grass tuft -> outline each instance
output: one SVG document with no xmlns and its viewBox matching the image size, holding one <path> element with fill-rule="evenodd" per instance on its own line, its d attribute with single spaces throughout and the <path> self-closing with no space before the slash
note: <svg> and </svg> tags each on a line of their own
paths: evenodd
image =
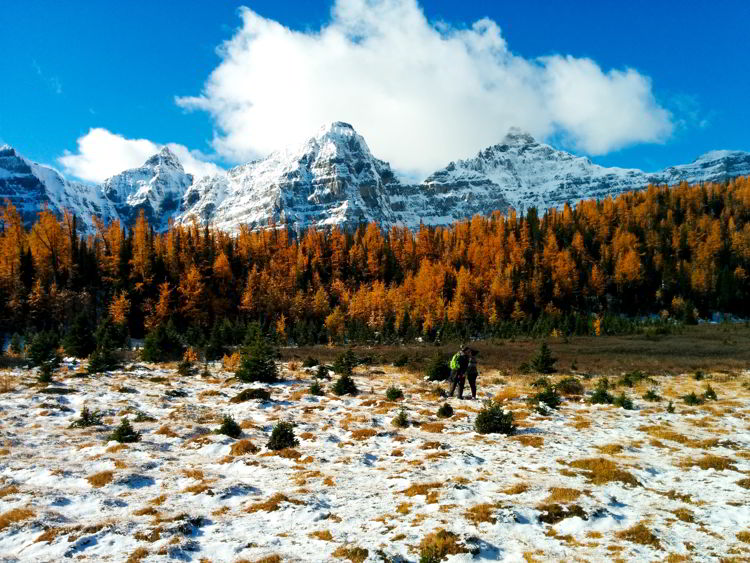
<svg viewBox="0 0 750 563">
<path fill-rule="evenodd" d="M 589 481 L 595 484 L 603 484 L 616 481 L 633 486 L 638 486 L 640 482 L 629 472 L 619 469 L 615 463 L 605 458 L 587 458 L 573 461 L 570 465 L 575 468 L 583 470 L 587 472 L 586 476 Z"/>
<path fill-rule="evenodd" d="M 113 478 L 113 471 L 103 471 L 89 476 L 85 479 L 94 487 L 97 488 L 102 487 L 112 482 Z"/>
<path fill-rule="evenodd" d="M 643 545 L 648 545 L 657 549 L 661 548 L 660 542 L 657 536 L 642 522 L 615 534 L 617 538 Z"/>
</svg>

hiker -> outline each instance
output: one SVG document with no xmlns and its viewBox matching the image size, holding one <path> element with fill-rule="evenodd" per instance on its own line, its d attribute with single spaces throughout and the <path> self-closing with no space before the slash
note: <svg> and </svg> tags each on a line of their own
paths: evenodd
<svg viewBox="0 0 750 563">
<path fill-rule="evenodd" d="M 476 400 L 476 381 L 478 376 L 477 363 L 477 358 L 479 351 L 475 349 L 469 349 L 470 356 L 469 354 L 466 376 L 468 380 L 471 390 L 472 400 Z"/>
<path fill-rule="evenodd" d="M 463 399 L 462 395 L 465 381 L 465 378 L 470 356 L 469 352 L 470 350 L 467 346 L 463 346 L 460 351 L 453 355 L 450 363 L 452 384 L 450 389 L 449 396 L 452 397 L 457 386 L 458 386 L 458 398 Z"/>
</svg>

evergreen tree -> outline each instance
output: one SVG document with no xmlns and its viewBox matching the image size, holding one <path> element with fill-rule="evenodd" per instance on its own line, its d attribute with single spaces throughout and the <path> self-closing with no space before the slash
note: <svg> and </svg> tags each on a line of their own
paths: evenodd
<svg viewBox="0 0 750 563">
<path fill-rule="evenodd" d="M 43 331 L 36 334 L 32 339 L 27 351 L 28 358 L 33 366 L 41 366 L 44 364 L 48 364 L 54 368 L 60 364 L 61 359 L 58 352 L 59 340 L 58 335 L 52 331 Z"/>
<path fill-rule="evenodd" d="M 147 334 L 145 340 L 141 356 L 144 361 L 153 362 L 157 362 L 176 361 L 181 359 L 183 354 L 184 348 L 182 341 L 171 318 L 166 324 L 159 325 Z"/>
<path fill-rule="evenodd" d="M 273 346 L 261 334 L 256 333 L 252 342 L 247 346 L 243 352 L 239 368 L 236 370 L 235 374 L 238 379 L 245 382 L 275 382 L 278 378 L 277 367 L 275 361 L 277 353 Z"/>
<path fill-rule="evenodd" d="M 63 340 L 62 344 L 66 354 L 78 358 L 85 358 L 91 354 L 95 349 L 96 345 L 92 328 L 85 313 L 79 313 L 74 319 L 69 328 Z"/>
</svg>

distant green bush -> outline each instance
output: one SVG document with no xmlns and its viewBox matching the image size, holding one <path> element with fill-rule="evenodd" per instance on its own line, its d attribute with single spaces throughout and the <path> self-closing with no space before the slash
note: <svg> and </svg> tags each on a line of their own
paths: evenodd
<svg viewBox="0 0 750 563">
<path fill-rule="evenodd" d="M 300 444 L 299 443 L 294 434 L 294 424 L 290 422 L 280 421 L 273 428 L 267 447 L 272 450 L 279 450 L 288 448 L 292 448 Z"/>
<path fill-rule="evenodd" d="M 449 403 L 445 403 L 437 410 L 437 416 L 441 418 L 448 418 L 452 417 L 454 413 L 454 410 Z"/>
<path fill-rule="evenodd" d="M 513 422 L 513 413 L 510 411 L 505 411 L 498 403 L 486 402 L 483 407 L 477 415 L 474 426 L 476 432 L 481 434 L 498 433 L 509 435 L 514 433 L 516 428 Z"/>
<path fill-rule="evenodd" d="M 556 390 L 563 395 L 582 395 L 585 390 L 583 385 L 577 378 L 573 377 L 567 377 L 558 382 L 555 386 Z"/>
<path fill-rule="evenodd" d="M 632 410 L 634 407 L 632 400 L 626 396 L 623 391 L 621 394 L 613 399 L 612 404 L 627 410 Z"/>
<path fill-rule="evenodd" d="M 339 396 L 348 395 L 358 395 L 358 389 L 352 377 L 348 374 L 342 374 L 336 381 L 333 386 L 332 389 L 335 394 Z"/>
<path fill-rule="evenodd" d="M 123 417 L 120 424 L 109 436 L 109 440 L 113 440 L 122 443 L 132 443 L 140 441 L 141 437 L 141 433 L 135 430 L 131 425 L 127 418 Z"/>
<path fill-rule="evenodd" d="M 408 416 L 404 408 L 401 408 L 397 416 L 392 419 L 392 425 L 400 428 L 404 428 L 409 425 L 409 421 Z"/>
<path fill-rule="evenodd" d="M 235 403 L 233 404 L 244 402 L 250 400 L 257 400 L 266 401 L 270 400 L 271 395 L 269 391 L 261 388 L 253 388 L 249 389 L 245 389 L 230 399 L 230 403 Z"/>
<path fill-rule="evenodd" d="M 239 368 L 235 372 L 236 377 L 240 380 L 246 382 L 256 382 L 269 383 L 277 381 L 278 377 L 277 367 L 275 361 L 276 355 L 276 350 L 270 344 L 264 336 L 258 335 L 256 339 L 250 342 L 243 353 Z"/>
<path fill-rule="evenodd" d="M 431 359 L 426 368 L 426 376 L 429 381 L 444 381 L 450 378 L 451 372 L 450 366 L 448 361 L 441 353 L 437 352 L 435 356 Z"/>
<path fill-rule="evenodd" d="M 309 394 L 315 396 L 320 396 L 324 395 L 324 389 L 317 380 L 310 385 L 309 390 Z"/>
<path fill-rule="evenodd" d="M 661 401 L 662 397 L 656 393 L 653 389 L 648 390 L 643 396 L 644 400 L 655 402 Z"/>
<path fill-rule="evenodd" d="M 302 367 L 309 368 L 311 368 L 319 365 L 319 361 L 315 358 L 311 356 L 307 356 L 303 361 L 302 363 Z"/>
<path fill-rule="evenodd" d="M 91 411 L 85 404 L 81 411 L 80 417 L 71 423 L 69 427 L 77 428 L 95 426 L 103 425 L 102 418 L 100 411 Z"/>
<path fill-rule="evenodd" d="M 221 426 L 216 430 L 216 433 L 225 435 L 234 438 L 238 438 L 242 433 L 241 427 L 239 425 L 233 418 L 231 415 L 224 415 Z"/>
<path fill-rule="evenodd" d="M 390 386 L 386 392 L 386 398 L 390 401 L 395 401 L 403 398 L 404 396 L 402 390 L 394 386 Z"/>
</svg>

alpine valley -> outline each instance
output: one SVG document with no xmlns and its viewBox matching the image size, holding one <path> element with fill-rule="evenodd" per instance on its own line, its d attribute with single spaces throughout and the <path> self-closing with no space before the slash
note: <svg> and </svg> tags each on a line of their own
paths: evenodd
<svg viewBox="0 0 750 563">
<path fill-rule="evenodd" d="M 255 229 L 282 223 L 296 230 L 337 225 L 347 229 L 371 220 L 386 228 L 399 224 L 416 230 L 420 225 L 442 225 L 497 210 L 558 207 L 584 199 L 602 198 L 656 184 L 718 182 L 750 174 L 750 153 L 737 151 L 713 151 L 700 156 L 693 162 L 650 173 L 636 169 L 608 168 L 536 141 L 531 135 L 513 128 L 500 143 L 482 150 L 473 158 L 454 162 L 428 176 L 420 185 L 401 182 L 388 164 L 372 155 L 364 139 L 348 123 L 332 122 L 301 145 L 276 152 L 263 159 L 232 168 L 224 174 L 197 178 L 185 172 L 177 157 L 166 146 L 138 168 L 122 172 L 95 186 L 67 180 L 54 169 L 29 161 L 8 145 L 0 147 L 0 201 L 8 200 L 18 208 L 28 226 L 45 206 L 58 212 L 68 208 L 78 216 L 83 230 L 92 231 L 94 215 L 105 221 L 116 219 L 129 226 L 142 210 L 156 230 L 165 230 L 170 222 L 210 224 L 222 230 L 235 231 L 243 224 Z"/>
</svg>

